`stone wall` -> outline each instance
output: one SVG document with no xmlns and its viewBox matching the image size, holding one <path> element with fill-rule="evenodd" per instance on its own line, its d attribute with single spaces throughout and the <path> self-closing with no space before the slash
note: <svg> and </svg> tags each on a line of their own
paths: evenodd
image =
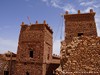
<svg viewBox="0 0 100 75">
<path fill-rule="evenodd" d="M 4 71 L 8 71 L 9 72 L 9 74 L 11 74 L 14 75 L 14 73 L 16 70 L 15 71 L 16 61 L 15 60 L 13 60 L 14 57 L 12 57 L 12 60 L 11 57 L 6 56 L 6 54 L 2 54 L 0 55 L 0 75 L 4 75 Z M 8 55 L 10 56 L 9 54 Z M 13 56 L 13 55 L 12 55 Z M 9 60 L 10 59 L 10 60 Z"/>
<path fill-rule="evenodd" d="M 62 42 L 61 51 L 61 65 L 60 65 L 61 67 L 57 69 L 57 75 L 63 75 L 61 74 L 70 75 L 100 75 L 100 37 L 89 37 L 86 36 L 82 37 L 74 37 L 72 41 L 73 42 L 70 42 L 67 46 L 65 42 Z"/>
<path fill-rule="evenodd" d="M 74 38 L 72 37 L 77 37 L 82 35 L 87 36 L 97 36 L 97 33 L 95 20 L 94 15 L 95 17 L 95 11 L 94 13 L 92 9 L 91 8 L 89 13 L 79 13 L 78 11 L 78 14 L 70 14 L 66 13 L 64 16 L 65 22 L 65 39 L 66 43 L 72 42 L 70 41 Z"/>
<path fill-rule="evenodd" d="M 36 24 L 27 25 L 23 23 L 22 22 L 21 29 L 19 39 L 18 47 L 17 56 L 16 72 L 15 75 L 24 75 L 28 72 L 31 75 L 46 75 L 47 64 L 49 64 L 49 63 L 52 58 L 52 33 L 53 33 L 52 31 L 46 22 L 44 20 L 44 24 L 38 24 L 36 21 Z M 33 51 L 33 57 L 30 57 L 30 51 Z"/>
</svg>

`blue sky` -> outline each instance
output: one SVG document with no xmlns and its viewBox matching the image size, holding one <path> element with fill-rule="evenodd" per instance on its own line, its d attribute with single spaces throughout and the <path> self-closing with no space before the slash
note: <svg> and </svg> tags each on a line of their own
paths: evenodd
<svg viewBox="0 0 100 75">
<path fill-rule="evenodd" d="M 18 40 L 20 29 L 20 25 L 23 20 L 26 24 L 29 24 L 29 22 L 27 18 L 28 15 L 30 18 L 31 23 L 35 23 L 35 22 L 37 19 L 39 23 L 43 23 L 44 20 L 46 20 L 49 25 L 53 30 L 54 32 L 53 36 L 54 42 L 53 41 L 54 46 L 53 49 L 53 53 L 59 54 L 60 50 L 60 41 L 63 40 L 64 30 L 64 23 L 63 17 L 60 16 L 65 13 L 66 10 L 70 12 L 68 13 L 77 13 L 77 10 L 81 10 L 82 13 L 87 12 L 92 8 L 96 13 L 95 19 L 96 17 L 96 22 L 98 34 L 100 37 L 100 9 L 100 0 L 0 0 L 0 53 L 3 53 L 9 51 L 7 50 L 12 51 L 16 53 L 17 49 Z"/>
</svg>

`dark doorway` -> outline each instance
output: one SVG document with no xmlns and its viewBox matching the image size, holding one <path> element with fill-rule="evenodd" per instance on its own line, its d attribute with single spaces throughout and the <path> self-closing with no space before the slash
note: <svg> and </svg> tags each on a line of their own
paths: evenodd
<svg viewBox="0 0 100 75">
<path fill-rule="evenodd" d="M 82 36 L 84 34 L 82 33 L 78 33 L 78 37 Z"/>
<path fill-rule="evenodd" d="M 4 75 L 9 75 L 9 71 L 4 71 Z"/>
</svg>

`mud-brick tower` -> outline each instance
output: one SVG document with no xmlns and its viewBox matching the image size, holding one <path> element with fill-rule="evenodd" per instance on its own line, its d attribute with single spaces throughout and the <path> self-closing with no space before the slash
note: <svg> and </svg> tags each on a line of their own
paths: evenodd
<svg viewBox="0 0 100 75">
<path fill-rule="evenodd" d="M 95 16 L 95 11 L 94 13 L 92 9 L 91 8 L 89 13 L 81 13 L 79 9 L 78 12 L 78 14 L 68 14 L 68 12 L 67 10 L 65 16 L 64 14 L 65 24 L 65 40 L 68 45 L 69 41 L 70 43 L 73 37 L 78 37 L 83 35 L 84 36 L 97 36 L 96 27 L 94 16 Z"/>
<path fill-rule="evenodd" d="M 47 65 L 49 64 L 52 58 L 52 41 L 53 37 L 52 36 L 53 32 L 48 25 L 48 23 L 47 25 L 45 20 L 43 24 L 38 24 L 37 20 L 36 23 L 36 24 L 27 25 L 23 23 L 22 22 L 21 29 L 19 39 L 18 45 L 17 58 L 16 73 L 16 75 L 46 75 L 46 70 L 48 67 Z"/>
</svg>

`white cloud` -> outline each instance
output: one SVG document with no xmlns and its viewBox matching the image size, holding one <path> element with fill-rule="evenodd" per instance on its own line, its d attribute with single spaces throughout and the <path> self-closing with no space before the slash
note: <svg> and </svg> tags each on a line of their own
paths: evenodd
<svg viewBox="0 0 100 75">
<path fill-rule="evenodd" d="M 60 54 L 60 50 L 61 42 L 60 44 L 61 40 L 55 40 L 53 44 L 53 53 L 56 54 Z"/>
<path fill-rule="evenodd" d="M 98 35 L 100 38 L 100 26 L 99 28 L 97 23 L 97 29 Z"/>
<path fill-rule="evenodd" d="M 77 12 L 75 8 L 73 8 L 75 7 L 69 4 L 67 5 L 62 7 L 65 12 L 66 10 L 72 13 L 76 13 Z"/>
<path fill-rule="evenodd" d="M 57 8 L 61 8 L 59 5 L 59 1 L 55 0 L 51 0 L 51 4 L 52 6 Z"/>
<path fill-rule="evenodd" d="M 14 52 L 16 52 L 17 48 L 17 41 L 8 39 L 0 38 L 0 53 L 4 53 L 8 51 L 8 50 Z"/>
<path fill-rule="evenodd" d="M 94 8 L 92 7 L 88 7 L 81 12 L 86 12 L 84 13 L 91 11 L 89 10 Z"/>
<path fill-rule="evenodd" d="M 90 2 L 81 2 L 80 5 L 84 6 L 88 6 L 93 4 L 95 2 L 92 1 L 88 1 Z"/>
<path fill-rule="evenodd" d="M 85 6 L 88 7 L 99 8 L 100 6 L 99 1 L 95 0 L 87 0 L 89 1 L 84 1 L 80 2 L 80 6 L 84 6 L 83 7 Z"/>
<path fill-rule="evenodd" d="M 96 20 L 96 24 L 97 28 L 98 36 L 100 36 L 100 19 L 99 15 L 96 16 L 99 16 L 95 18 L 97 19 L 94 20 Z"/>
<path fill-rule="evenodd" d="M 50 5 L 56 8 L 62 9 L 63 11 L 67 11 L 66 10 L 72 13 L 75 13 L 76 11 L 76 10 L 73 5 L 69 4 L 71 3 L 65 4 L 64 5 L 64 1 L 60 0 L 41 0 L 44 2 L 48 5 Z"/>
<path fill-rule="evenodd" d="M 93 5 L 94 8 L 100 8 L 100 5 L 96 4 L 98 5 Z"/>
</svg>

